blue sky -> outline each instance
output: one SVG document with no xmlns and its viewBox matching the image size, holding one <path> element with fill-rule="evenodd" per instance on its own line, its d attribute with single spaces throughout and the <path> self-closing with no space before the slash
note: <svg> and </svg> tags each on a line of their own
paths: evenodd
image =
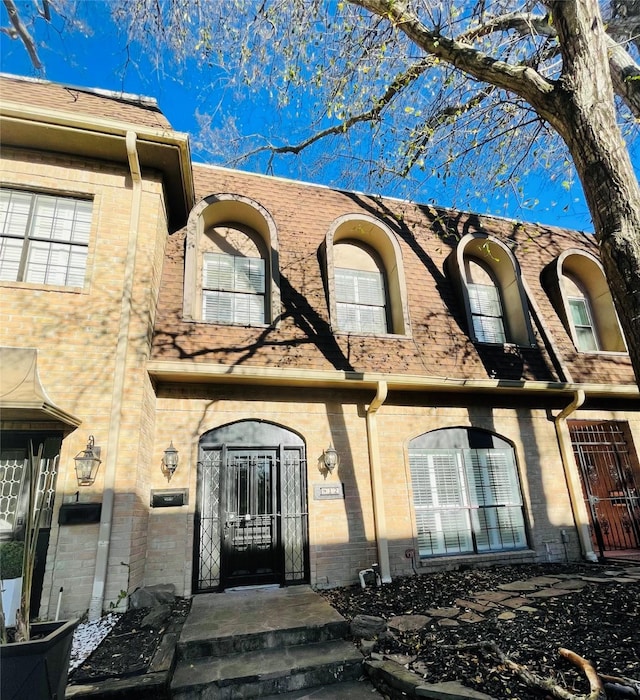
<svg viewBox="0 0 640 700">
<path fill-rule="evenodd" d="M 223 88 L 228 78 L 221 69 L 213 68 L 202 71 L 192 64 L 187 71 L 177 72 L 168 61 L 162 66 L 153 65 L 146 56 L 127 51 L 109 16 L 105 2 L 84 0 L 83 7 L 91 34 L 59 32 L 39 21 L 36 36 L 39 46 L 39 54 L 45 65 L 44 75 L 35 71 L 22 44 L 0 35 L 1 67 L 3 72 L 44 78 L 73 85 L 148 95 L 156 98 L 160 107 L 175 128 L 193 134 L 192 147 L 195 160 L 206 162 L 212 160 L 197 148 L 198 123 L 195 114 L 212 112 L 211 104 L 215 104 L 214 122 L 232 117 L 241 133 L 260 133 L 268 120 L 275 120 L 286 133 L 289 120 L 297 117 L 282 113 L 275 114 L 265 95 L 266 104 L 257 105 L 252 101 L 252 109 L 232 98 Z M 578 181 L 568 189 L 561 182 L 539 175 L 524 182 L 524 199 L 540 201 L 531 209 L 522 207 L 522 198 L 505 188 L 462 200 L 454 197 L 449 189 L 436 183 L 413 195 L 420 203 L 435 200 L 439 204 L 482 213 L 491 213 L 525 221 L 538 222 L 591 231 L 592 225 Z M 297 165 L 284 159 L 275 163 L 274 174 L 302 179 L 332 186 L 346 186 L 325 169 L 318 178 L 313 172 L 302 167 L 303 159 Z M 264 160 L 252 166 L 257 170 L 264 169 Z M 380 194 L 396 194 L 384 191 Z"/>
</svg>

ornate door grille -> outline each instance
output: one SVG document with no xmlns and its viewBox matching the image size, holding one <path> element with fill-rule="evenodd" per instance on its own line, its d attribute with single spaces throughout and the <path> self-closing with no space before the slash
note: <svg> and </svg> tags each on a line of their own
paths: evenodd
<svg viewBox="0 0 640 700">
<path fill-rule="evenodd" d="M 252 520 L 246 520 L 242 528 L 238 524 L 237 514 L 230 506 L 229 500 L 237 496 L 234 484 L 229 483 L 229 476 L 237 470 L 239 453 L 248 454 L 248 448 L 231 445 L 201 446 L 198 468 L 198 500 L 196 510 L 194 589 L 198 592 L 215 590 L 232 583 L 229 560 L 233 553 L 229 548 L 229 536 L 240 542 L 238 537 Z M 268 514 L 270 535 L 274 538 L 273 545 L 276 569 L 273 579 L 282 584 L 302 583 L 308 580 L 308 547 L 306 497 L 306 466 L 303 447 L 281 445 L 272 447 L 276 455 L 273 479 L 274 499 L 274 512 L 259 514 L 260 522 Z M 250 574 L 237 580 L 242 584 L 252 582 Z M 255 571 L 255 582 L 259 582 L 266 572 Z M 266 452 L 266 448 L 256 448 L 256 454 Z"/>
<path fill-rule="evenodd" d="M 640 470 L 626 423 L 607 421 L 602 422 L 570 421 L 569 426 L 575 457 L 580 471 L 584 495 L 590 518 L 590 527 L 601 557 L 607 551 L 640 548 Z"/>
</svg>

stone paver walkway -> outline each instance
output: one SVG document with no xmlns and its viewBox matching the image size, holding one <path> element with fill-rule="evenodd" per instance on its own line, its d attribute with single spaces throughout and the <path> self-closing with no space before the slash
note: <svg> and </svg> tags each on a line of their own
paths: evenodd
<svg viewBox="0 0 640 700">
<path fill-rule="evenodd" d="M 500 619 L 514 619 L 517 615 L 536 612 L 536 600 L 553 598 L 572 594 L 581 590 L 588 585 L 600 585 L 608 583 L 636 584 L 640 583 L 640 566 L 633 565 L 620 569 L 604 570 L 600 575 L 560 574 L 553 576 L 539 576 L 528 579 L 498 585 L 498 590 L 482 591 L 471 594 L 465 599 L 456 599 L 454 607 L 428 609 L 428 616 L 405 616 L 410 619 L 420 617 L 421 627 L 425 626 L 435 617 L 439 626 L 447 627 L 484 622 L 489 615 L 496 615 Z M 392 619 L 395 629 L 402 629 L 412 625 L 415 629 L 415 619 L 404 621 L 402 615 Z"/>
</svg>

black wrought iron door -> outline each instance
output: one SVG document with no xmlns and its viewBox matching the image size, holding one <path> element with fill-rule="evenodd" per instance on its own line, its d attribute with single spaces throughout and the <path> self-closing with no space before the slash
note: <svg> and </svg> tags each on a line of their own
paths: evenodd
<svg viewBox="0 0 640 700">
<path fill-rule="evenodd" d="M 243 420 L 206 432 L 200 439 L 198 466 L 198 482 L 194 526 L 194 554 L 193 587 L 195 592 L 213 591 L 235 586 L 268 583 L 290 585 L 309 582 L 308 527 L 305 448 L 302 438 L 284 427 L 263 421 Z"/>
<path fill-rule="evenodd" d="M 569 425 L 574 452 L 580 471 L 594 542 L 602 556 L 605 551 L 633 549 L 640 548 L 640 476 L 638 472 L 637 457 L 634 453 L 626 425 L 618 422 L 597 422 L 573 421 Z"/>
<path fill-rule="evenodd" d="M 280 578 L 282 555 L 280 546 L 277 455 L 275 450 L 265 449 L 246 450 L 228 449 L 226 457 L 226 464 L 223 472 L 224 478 L 222 512 L 222 582 L 224 587 L 253 584 L 277 582 Z"/>
</svg>

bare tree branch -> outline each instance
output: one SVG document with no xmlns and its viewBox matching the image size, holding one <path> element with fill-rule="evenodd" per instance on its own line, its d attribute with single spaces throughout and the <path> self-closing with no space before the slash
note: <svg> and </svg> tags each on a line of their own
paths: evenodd
<svg viewBox="0 0 640 700">
<path fill-rule="evenodd" d="M 26 49 L 33 65 L 38 70 L 42 70 L 43 66 L 39 58 L 34 40 L 22 20 L 15 4 L 14 0 L 3 0 L 6 9 L 11 23 L 15 31 L 15 35 L 9 34 L 13 38 L 20 38 Z"/>
<path fill-rule="evenodd" d="M 385 107 L 389 105 L 404 89 L 421 75 L 434 63 L 432 57 L 426 57 L 413 65 L 394 79 L 382 97 L 375 101 L 374 107 L 367 111 L 350 117 L 339 124 L 319 131 L 303 141 L 295 145 L 286 145 L 277 147 L 271 145 L 258 148 L 246 155 L 253 155 L 260 152 L 269 151 L 275 154 L 282 154 L 287 153 L 298 154 L 314 143 L 328 136 L 342 134 L 358 123 L 376 121 Z"/>
</svg>

